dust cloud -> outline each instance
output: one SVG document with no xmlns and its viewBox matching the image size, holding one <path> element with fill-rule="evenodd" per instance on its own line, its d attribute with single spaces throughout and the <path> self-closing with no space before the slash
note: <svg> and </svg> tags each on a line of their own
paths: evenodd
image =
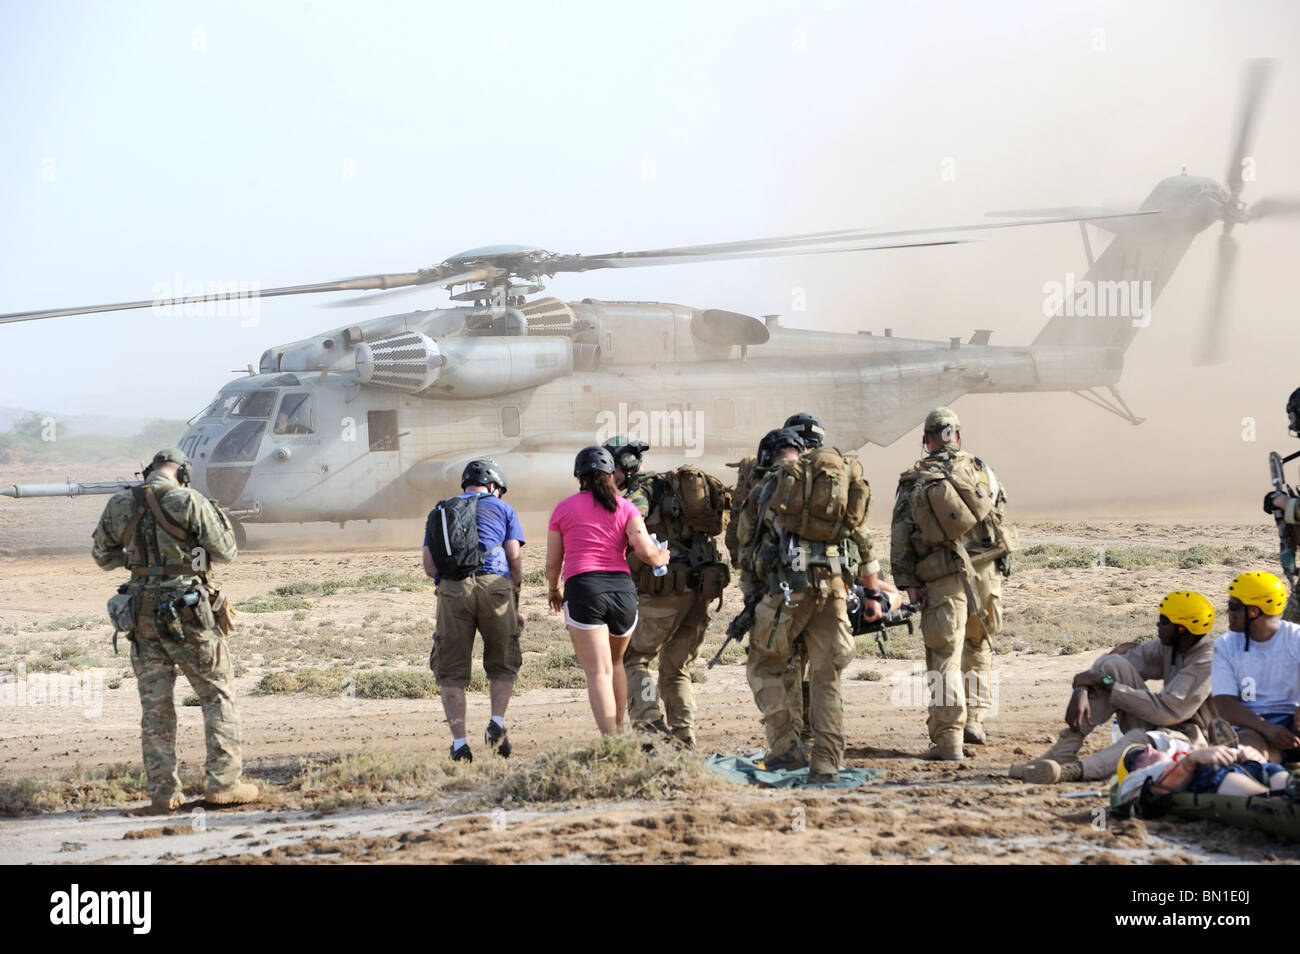
<svg viewBox="0 0 1300 954">
<path fill-rule="evenodd" d="M 1168 29 L 1174 7 L 1106 9 L 1104 51 L 1093 50 L 1081 25 L 1063 23 L 1000 38 L 996 57 L 972 55 L 980 44 L 955 45 L 940 23 L 934 37 L 915 37 L 916 87 L 894 87 L 890 101 L 873 105 L 859 131 L 803 164 L 816 165 L 817 175 L 792 176 L 784 213 L 792 224 L 827 219 L 901 228 L 980 221 L 985 210 L 1081 205 L 1137 208 L 1160 179 L 1185 171 L 1224 182 L 1239 121 L 1238 107 L 1247 57 L 1277 56 L 1246 155 L 1255 159 L 1256 181 L 1245 182 L 1244 201 L 1300 194 L 1300 129 L 1293 120 L 1300 97 L 1300 62 L 1286 55 L 1300 47 L 1300 10 L 1270 5 L 1251 18 L 1191 20 L 1173 36 Z M 1269 487 L 1267 453 L 1300 449 L 1286 430 L 1285 399 L 1299 385 L 1290 280 L 1300 243 L 1300 217 L 1238 225 L 1236 273 L 1227 296 L 1227 344 L 1220 364 L 1204 368 L 1193 363 L 1211 291 L 1221 224 L 1198 234 L 1154 307 L 1153 320 L 1128 351 L 1119 393 L 1145 422 L 1135 427 L 1069 393 L 971 395 L 953 402 L 964 424 L 964 446 L 993 464 L 1009 489 L 1013 517 L 1097 517 L 1259 522 L 1263 534 L 1273 530 L 1259 503 Z M 784 268 L 791 286 L 808 289 L 808 315 L 790 314 L 788 324 L 847 331 L 893 327 L 896 336 L 967 340 L 976 328 L 994 329 L 992 344 L 1028 345 L 1043 324 L 1043 284 L 1088 270 L 1077 225 L 1056 225 L 982 233 L 976 245 L 866 253 L 849 265 L 835 257 L 800 260 Z M 862 453 L 879 500 L 893 491 L 896 475 L 919 454 L 919 428 L 887 448 L 867 447 Z M 1100 255 L 1110 235 L 1088 227 L 1094 255 Z"/>
</svg>

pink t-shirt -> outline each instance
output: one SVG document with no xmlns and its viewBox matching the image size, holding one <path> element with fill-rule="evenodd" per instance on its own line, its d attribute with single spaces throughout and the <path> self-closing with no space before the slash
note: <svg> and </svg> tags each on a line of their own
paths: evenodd
<svg viewBox="0 0 1300 954">
<path fill-rule="evenodd" d="M 618 497 L 616 511 L 611 513 L 598 503 L 590 491 L 581 491 L 559 502 L 551 515 L 548 529 L 560 532 L 564 548 L 563 576 L 566 581 L 577 574 L 596 571 L 615 572 L 629 572 L 626 556 L 627 545 L 626 528 L 629 520 L 638 515 L 638 509 L 626 498 Z"/>
</svg>

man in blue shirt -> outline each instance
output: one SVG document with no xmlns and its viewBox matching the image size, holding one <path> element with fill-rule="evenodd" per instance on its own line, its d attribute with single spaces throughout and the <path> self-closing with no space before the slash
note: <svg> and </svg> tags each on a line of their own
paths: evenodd
<svg viewBox="0 0 1300 954">
<path fill-rule="evenodd" d="M 423 550 L 425 574 L 437 580 L 437 621 L 430 661 L 453 738 L 451 759 L 473 761 L 465 730 L 466 700 L 464 691 L 470 679 L 474 632 L 482 633 L 484 666 L 488 678 L 492 715 L 484 736 L 489 748 L 505 758 L 512 751 L 503 720 L 522 657 L 518 638 L 525 622 L 517 607 L 522 577 L 520 550 L 525 538 L 515 510 L 501 499 L 507 490 L 505 478 L 494 460 L 482 459 L 467 463 L 462 475 L 462 497 L 476 500 L 475 520 L 481 565 L 461 578 L 444 577 L 436 568 L 427 522 Z"/>
</svg>

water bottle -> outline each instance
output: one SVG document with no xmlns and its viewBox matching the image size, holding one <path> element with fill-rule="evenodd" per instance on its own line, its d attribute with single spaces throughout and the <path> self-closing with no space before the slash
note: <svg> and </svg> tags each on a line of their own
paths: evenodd
<svg viewBox="0 0 1300 954">
<path fill-rule="evenodd" d="M 1111 732 L 1111 743 L 1114 744 L 1120 741 L 1123 736 L 1123 732 L 1120 729 L 1117 718 L 1112 719 Z"/>
<path fill-rule="evenodd" d="M 667 571 L 667 564 L 653 567 L 653 575 L 657 577 L 662 577 L 666 575 Z M 655 534 L 651 534 L 651 539 L 659 550 L 667 550 L 668 546 L 666 542 L 659 540 Z"/>
</svg>

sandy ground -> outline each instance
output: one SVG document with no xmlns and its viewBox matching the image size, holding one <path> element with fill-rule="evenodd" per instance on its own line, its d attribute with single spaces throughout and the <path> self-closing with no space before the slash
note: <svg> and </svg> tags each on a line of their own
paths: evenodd
<svg viewBox="0 0 1300 954">
<path fill-rule="evenodd" d="M 918 661 L 863 656 L 851 664 L 843 680 L 849 764 L 882 769 L 880 777 L 860 789 L 775 792 L 738 788 L 700 797 L 455 816 L 428 802 L 322 814 L 264 810 L 188 810 L 168 819 L 128 818 L 119 808 L 0 820 L 0 862 L 306 861 L 367 862 L 924 862 L 969 863 L 1297 861 L 1300 848 L 1206 823 L 1099 819 L 1101 785 L 1030 786 L 1005 778 L 1006 765 L 1037 754 L 1051 742 L 1061 721 L 1069 676 L 1088 665 L 1098 652 L 1022 652 L 1008 639 L 995 659 L 996 709 L 988 747 L 971 747 L 963 764 L 930 764 L 915 758 L 926 746 L 923 708 L 898 704 L 896 684 Z M 58 620 L 98 617 L 117 577 L 99 573 L 87 555 L 87 538 L 103 502 L 95 499 L 0 503 L 0 645 L 65 638 Z M 448 741 L 438 700 L 375 700 L 258 694 L 254 686 L 264 670 L 257 659 L 242 658 L 238 631 L 231 643 L 236 659 L 250 668 L 237 679 L 250 775 L 273 776 L 277 764 L 306 754 L 445 751 Z M 18 705 L 0 708 L 0 778 L 45 777 L 139 759 L 138 700 L 128 679 L 93 708 Z M 281 582 L 417 569 L 419 552 L 402 541 L 418 539 L 418 528 L 400 523 L 346 528 L 253 528 L 250 547 L 220 577 L 235 601 L 265 593 Z M 1034 604 L 1062 623 L 1091 613 L 1102 595 L 1129 591 L 1138 607 L 1151 607 L 1168 588 L 1195 587 L 1218 594 L 1235 570 L 1218 566 L 1169 571 L 1104 568 L 1025 572 L 1007 582 L 1007 607 Z M 1204 543 L 1270 548 L 1270 528 L 1259 525 L 1189 526 L 1129 520 L 1022 525 L 1022 544 L 1049 541 L 1091 547 Z M 761 729 L 741 664 L 716 666 L 696 688 L 701 752 L 748 753 L 761 749 Z M 595 735 L 583 690 L 541 689 L 517 695 L 508 721 L 517 756 Z M 310 625 L 342 626 L 364 619 L 433 618 L 432 591 L 339 593 L 312 606 Z M 184 762 L 197 766 L 203 758 L 200 709 L 181 707 L 179 753 Z M 107 623 L 78 634 L 119 670 L 129 665 L 107 648 Z M 535 592 L 523 604 L 532 624 L 564 634 Z M 469 725 L 487 722 L 487 696 L 470 697 Z M 729 612 L 712 625 L 704 652 L 717 648 Z M 540 567 L 541 548 L 529 547 L 527 569 Z M 853 677 L 866 669 L 882 676 L 872 682 Z"/>
</svg>

